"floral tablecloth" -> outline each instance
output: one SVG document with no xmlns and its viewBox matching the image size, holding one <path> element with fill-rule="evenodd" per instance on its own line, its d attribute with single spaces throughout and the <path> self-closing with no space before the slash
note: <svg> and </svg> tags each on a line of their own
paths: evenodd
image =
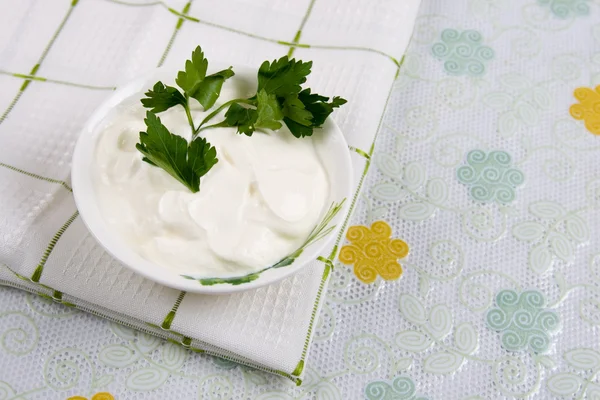
<svg viewBox="0 0 600 400">
<path fill-rule="evenodd" d="M 206 355 L 192 353 L 175 345 L 15 289 L 0 288 L 0 399 L 97 399 L 409 399 L 600 398 L 600 139 L 600 75 L 600 2 L 585 0 L 480 0 L 442 1 L 424 0 L 411 43 L 391 91 L 372 157 L 368 174 L 362 182 L 362 195 L 355 200 L 355 212 L 333 271 L 318 323 L 304 381 L 300 387 L 278 377 Z"/>
</svg>

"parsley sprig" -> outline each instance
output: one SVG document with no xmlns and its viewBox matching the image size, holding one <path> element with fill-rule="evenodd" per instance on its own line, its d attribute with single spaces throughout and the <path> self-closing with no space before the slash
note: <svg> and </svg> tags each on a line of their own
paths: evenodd
<svg viewBox="0 0 600 400">
<path fill-rule="evenodd" d="M 301 88 L 311 71 L 312 63 L 283 57 L 278 60 L 263 62 L 258 71 L 258 88 L 256 94 L 248 98 L 233 99 L 224 103 L 208 114 L 196 128 L 190 110 L 190 99 L 194 99 L 200 103 L 205 111 L 211 110 L 218 99 L 224 82 L 235 75 L 231 67 L 207 76 L 208 62 L 199 46 L 192 53 L 191 59 L 186 61 L 184 70 L 178 72 L 176 82 L 178 88 L 166 85 L 159 81 L 149 90 L 141 101 L 143 106 L 148 109 L 145 120 L 146 132 L 140 132 L 140 142 L 135 146 L 143 154 L 143 160 L 164 170 L 195 193 L 200 190 L 200 180 L 218 161 L 215 148 L 198 134 L 203 130 L 218 127 L 235 127 L 238 133 L 250 136 L 258 129 L 279 130 L 284 124 L 296 138 L 311 136 L 316 128 L 321 127 L 333 110 L 346 103 L 345 99 L 336 96 L 331 99 L 312 92 L 309 88 Z M 183 106 L 192 134 L 191 142 L 167 130 L 157 114 L 176 106 Z M 226 109 L 224 120 L 210 125 L 206 124 Z"/>
<path fill-rule="evenodd" d="M 238 132 L 250 136 L 258 129 L 264 129 L 279 130 L 284 123 L 292 134 L 298 138 L 312 135 L 315 128 L 321 127 L 328 116 L 332 113 L 334 109 L 346 103 L 345 99 L 335 96 L 330 103 L 329 98 L 318 94 L 312 94 L 310 88 L 302 89 L 301 85 L 306 82 L 306 78 L 311 72 L 312 62 L 297 61 L 284 56 L 278 60 L 263 62 L 258 71 L 258 86 L 257 93 L 250 98 L 230 100 L 209 114 L 201 123 L 196 133 L 208 128 L 217 127 L 236 127 Z M 225 118 L 222 122 L 211 125 L 205 124 L 227 107 Z"/>
</svg>

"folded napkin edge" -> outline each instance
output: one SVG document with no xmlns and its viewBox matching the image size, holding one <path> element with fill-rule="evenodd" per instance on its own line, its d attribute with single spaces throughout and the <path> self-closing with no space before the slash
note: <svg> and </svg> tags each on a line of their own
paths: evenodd
<svg viewBox="0 0 600 400">
<path fill-rule="evenodd" d="M 313 323 L 320 308 L 320 297 L 325 288 L 329 273 L 329 268 L 325 267 L 312 315 L 306 342 L 303 351 L 303 356 L 294 370 L 290 373 L 265 366 L 234 354 L 226 350 L 202 341 L 185 337 L 173 331 L 164 329 L 156 325 L 147 323 L 138 319 L 93 304 L 74 296 L 60 292 L 46 285 L 35 282 L 15 272 L 3 263 L 0 267 L 0 286 L 10 287 L 28 292 L 58 303 L 87 313 L 144 333 L 152 335 L 195 352 L 221 358 L 259 370 L 281 376 L 290 380 L 299 386 L 302 382 L 302 375 L 310 341 Z M 3 267 L 22 282 L 14 281 L 2 276 Z"/>
</svg>

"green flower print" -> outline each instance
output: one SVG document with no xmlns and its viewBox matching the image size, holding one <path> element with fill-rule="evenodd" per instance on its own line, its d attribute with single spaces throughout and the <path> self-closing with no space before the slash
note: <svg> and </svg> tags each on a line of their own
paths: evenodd
<svg viewBox="0 0 600 400">
<path fill-rule="evenodd" d="M 550 344 L 550 334 L 556 331 L 559 327 L 559 318 L 556 312 L 544 308 L 546 304 L 546 300 L 543 294 L 536 290 L 523 291 L 520 295 L 512 290 L 501 290 L 496 297 L 496 306 L 489 309 L 486 315 L 487 325 L 493 330 L 501 333 L 502 346 L 509 351 L 521 351 L 529 347 L 534 353 L 543 353 L 547 351 Z"/>
<path fill-rule="evenodd" d="M 393 379 L 391 384 L 385 381 L 378 381 L 370 382 L 365 388 L 365 398 L 368 400 L 428 400 L 427 397 L 418 396 L 415 394 L 416 390 L 415 385 L 411 378 L 400 376 Z"/>
<path fill-rule="evenodd" d="M 574 17 L 588 15 L 590 11 L 589 6 L 586 0 L 537 0 L 540 5 L 549 7 L 551 12 L 558 18 L 566 19 L 574 15 Z"/>
<path fill-rule="evenodd" d="M 482 45 L 482 35 L 478 32 L 474 30 L 465 30 L 462 33 L 454 29 L 445 29 L 441 34 L 441 41 L 434 44 L 432 48 L 433 56 L 444 61 L 444 68 L 450 75 L 463 75 L 480 76 L 484 74 L 485 70 L 485 63 L 494 58 L 494 52 L 490 47 Z"/>
<path fill-rule="evenodd" d="M 491 202 L 495 201 L 502 204 L 507 204 L 512 202 L 516 196 L 516 188 L 524 182 L 524 176 L 522 172 L 511 165 L 511 156 L 507 153 L 503 151 L 493 151 L 488 154 L 481 150 L 472 150 L 467 155 L 467 165 L 460 166 L 457 170 L 457 177 L 460 182 L 468 186 L 470 195 L 474 200 L 482 202 Z"/>
</svg>

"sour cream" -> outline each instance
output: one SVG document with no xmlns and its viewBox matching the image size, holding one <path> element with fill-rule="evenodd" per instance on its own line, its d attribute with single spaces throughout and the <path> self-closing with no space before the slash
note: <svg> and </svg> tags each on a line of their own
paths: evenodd
<svg viewBox="0 0 600 400">
<path fill-rule="evenodd" d="M 139 132 L 146 129 L 143 120 L 145 111 L 137 100 L 123 105 L 111 116 L 98 138 L 92 175 L 100 209 L 107 225 L 135 251 L 147 260 L 179 273 L 202 277 L 231 276 L 253 272 L 276 263 L 299 248 L 319 221 L 329 192 L 327 175 L 316 152 L 312 138 L 297 139 L 284 127 L 276 132 L 255 132 L 252 137 L 237 134 L 234 128 L 218 128 L 203 130 L 202 134 L 217 149 L 218 163 L 201 179 L 200 192 L 193 193 L 163 170 L 144 162 L 135 145 L 139 140 Z M 170 131 L 189 140 L 191 132 L 183 107 L 175 107 L 158 115 Z M 192 114 L 197 126 L 206 113 L 197 108 Z M 218 122 L 223 118 L 217 117 L 212 122 Z"/>
</svg>

